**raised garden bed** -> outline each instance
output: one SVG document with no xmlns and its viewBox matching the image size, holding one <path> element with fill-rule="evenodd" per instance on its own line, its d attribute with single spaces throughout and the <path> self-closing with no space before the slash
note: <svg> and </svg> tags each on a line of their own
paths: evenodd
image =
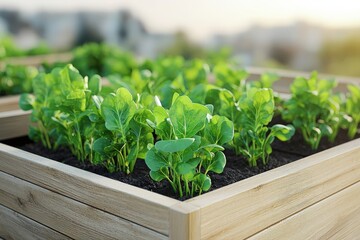
<svg viewBox="0 0 360 240">
<path fill-rule="evenodd" d="M 51 238 L 104 239 L 209 239 L 213 238 L 222 239 L 316 239 L 320 238 L 331 239 L 355 239 L 360 232 L 360 160 L 360 138 L 250 178 L 241 181 L 183 202 L 132 186 L 20 150 L 4 144 L 0 144 L 0 188 L 2 193 L 0 197 L 0 236 L 6 239 L 27 236 L 47 239 Z M 23 135 L 16 126 L 6 129 L 16 135 Z M 28 121 L 18 119 L 16 123 L 24 125 Z"/>
</svg>

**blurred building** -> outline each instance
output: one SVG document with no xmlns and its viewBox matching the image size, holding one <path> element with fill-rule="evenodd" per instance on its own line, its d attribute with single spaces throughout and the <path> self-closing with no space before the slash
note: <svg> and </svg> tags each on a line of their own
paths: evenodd
<svg viewBox="0 0 360 240">
<path fill-rule="evenodd" d="M 0 35 L 9 34 L 13 35 L 17 44 L 24 48 L 30 48 L 42 41 L 46 42 L 50 47 L 56 50 L 67 50 L 87 42 L 106 42 L 132 51 L 137 55 L 142 57 L 153 58 L 164 52 L 176 43 L 176 35 L 169 33 L 150 33 L 141 20 L 126 10 L 122 10 L 111 12 L 54 12 L 24 13 L 8 10 L 0 10 Z M 301 22 L 275 27 L 252 26 L 248 30 L 231 35 L 224 35 L 216 34 L 208 41 L 191 50 L 192 53 L 201 48 L 219 49 L 225 46 L 231 47 L 235 56 L 245 66 L 255 65 L 260 66 L 268 66 L 272 64 L 289 68 L 308 71 L 321 68 L 319 53 L 325 42 L 345 38 L 359 29 L 329 29 Z M 174 28 L 174 33 L 178 30 Z"/>
<path fill-rule="evenodd" d="M 156 57 L 157 54 L 162 51 L 172 43 L 173 39 L 172 34 L 149 34 L 142 21 L 132 15 L 129 11 L 125 10 L 110 12 L 44 12 L 33 14 L 27 14 L 9 10 L 2 10 L 0 14 L 0 35 L 10 34 L 13 35 L 16 42 L 20 47 L 27 48 L 34 46 L 41 41 L 46 42 L 52 49 L 61 50 L 68 50 L 75 46 L 83 44 L 87 42 L 104 42 L 120 46 L 128 50 L 134 51 L 136 54 L 147 57 Z"/>
<path fill-rule="evenodd" d="M 269 59 L 274 60 L 279 64 L 290 68 L 309 71 L 319 68 L 319 51 L 325 42 L 347 37 L 354 32 L 354 29 L 329 29 L 301 22 L 297 22 L 286 26 L 272 27 L 253 26 L 247 30 L 237 34 L 229 36 L 219 35 L 214 36 L 208 43 L 208 46 L 212 48 L 219 48 L 225 45 L 229 46 L 233 49 L 234 53 L 238 55 L 244 65 L 266 65 Z"/>
</svg>

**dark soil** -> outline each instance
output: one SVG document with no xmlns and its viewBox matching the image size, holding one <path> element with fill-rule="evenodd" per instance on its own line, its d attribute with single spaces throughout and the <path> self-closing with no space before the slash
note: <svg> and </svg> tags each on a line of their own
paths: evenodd
<svg viewBox="0 0 360 240">
<path fill-rule="evenodd" d="M 333 146 L 349 141 L 345 131 L 341 131 L 335 143 L 330 143 L 324 139 L 320 144 L 319 150 L 313 151 L 304 143 L 300 134 L 296 134 L 290 142 L 286 143 L 278 141 L 274 142 L 273 147 L 274 151 L 270 157 L 268 164 L 265 166 L 259 162 L 259 167 L 249 167 L 245 159 L 235 155 L 233 151 L 226 150 L 227 162 L 226 166 L 222 174 L 211 174 L 212 184 L 210 191 L 258 174 L 281 166 Z M 33 142 L 25 137 L 3 142 L 6 144 L 17 147 L 26 151 L 46 157 L 66 164 L 92 172 L 101 175 L 151 191 L 177 199 L 180 199 L 174 194 L 170 184 L 164 181 L 159 183 L 152 181 L 149 175 L 149 170 L 143 160 L 138 160 L 136 164 L 134 173 L 127 175 L 121 172 L 109 173 L 103 166 L 93 166 L 86 162 L 82 163 L 75 158 L 67 148 L 61 148 L 56 151 L 49 150 L 45 148 L 40 144 Z"/>
</svg>

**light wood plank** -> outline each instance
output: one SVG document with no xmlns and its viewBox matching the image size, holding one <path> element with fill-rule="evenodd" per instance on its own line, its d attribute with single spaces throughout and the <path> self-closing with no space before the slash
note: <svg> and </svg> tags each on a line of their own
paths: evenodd
<svg viewBox="0 0 360 240">
<path fill-rule="evenodd" d="M 30 124 L 30 112 L 25 112 L 21 110 L 14 110 L 10 111 L 0 112 L 0 140 L 10 139 L 13 138 L 27 135 Z"/>
<path fill-rule="evenodd" d="M 73 57 L 73 54 L 68 52 L 69 53 L 57 53 L 42 55 L 32 56 L 16 57 L 12 57 L 4 59 L 0 61 L 0 68 L 2 68 L 7 64 L 20 65 L 37 66 L 43 63 L 67 62 L 71 61 Z"/>
<path fill-rule="evenodd" d="M 179 202 L 179 201 L 126 184 L 95 174 L 35 155 L 0 143 L 0 170 L 46 188 L 100 209 L 147 227 L 161 233 L 168 235 L 169 231 L 169 208 Z"/>
<path fill-rule="evenodd" d="M 360 139 L 350 142 L 281 167 L 211 192 L 187 201 L 192 204 L 201 208 L 201 227 L 202 239 L 220 238 L 233 239 L 242 239 L 248 237 L 297 212 L 311 205 L 360 180 Z"/>
<path fill-rule="evenodd" d="M 18 104 L 19 100 L 19 95 L 14 95 L 16 96 L 4 96 L 0 97 L 0 112 L 8 111 L 13 110 L 18 110 L 19 108 Z"/>
<path fill-rule="evenodd" d="M 180 203 L 173 206 L 170 212 L 170 239 L 175 240 L 197 240 L 201 238 L 200 225 L 200 208 L 191 205 L 186 203 Z"/>
<path fill-rule="evenodd" d="M 5 206 L 70 237 L 78 239 L 115 239 L 119 238 L 124 239 L 167 239 L 166 236 L 148 229 L 144 227 L 76 201 L 33 184 L 7 174 L 0 171 L 0 203 Z"/>
<path fill-rule="evenodd" d="M 262 74 L 268 72 L 279 74 L 278 75 L 280 79 L 274 83 L 273 88 L 280 92 L 287 93 L 291 92 L 289 87 L 295 78 L 299 76 L 304 77 L 309 77 L 311 73 L 309 72 L 303 72 L 290 70 L 276 69 L 267 68 L 251 67 L 247 67 L 246 69 L 249 73 L 249 80 L 255 80 L 259 79 Z M 360 78 L 345 76 L 334 75 L 328 74 L 319 74 L 319 77 L 326 79 L 333 79 L 337 81 L 338 85 L 334 90 L 341 92 L 347 92 L 347 84 L 360 84 Z"/>
<path fill-rule="evenodd" d="M 10 209 L 0 205 L 0 236 L 6 239 L 39 240 L 46 240 L 50 239 L 57 240 L 65 240 L 70 238 L 39 223 L 34 221 L 33 220 L 22 215 Z"/>
<path fill-rule="evenodd" d="M 351 240 L 359 238 L 360 232 L 360 183 L 357 183 L 349 187 L 313 205 L 269 228 L 249 238 L 251 240 L 273 240 L 290 239 L 294 240 L 317 239 L 334 239 Z"/>
</svg>

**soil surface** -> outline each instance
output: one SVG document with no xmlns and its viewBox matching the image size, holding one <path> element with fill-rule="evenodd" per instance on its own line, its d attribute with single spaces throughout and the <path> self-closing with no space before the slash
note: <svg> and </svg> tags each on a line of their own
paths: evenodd
<svg viewBox="0 0 360 240">
<path fill-rule="evenodd" d="M 212 181 L 211 191 L 241 180 L 281 166 L 320 151 L 340 144 L 349 141 L 345 131 L 340 131 L 339 135 L 334 143 L 330 143 L 324 139 L 321 142 L 318 150 L 314 151 L 307 145 L 304 144 L 301 134 L 296 133 L 292 140 L 286 143 L 278 141 L 273 142 L 273 152 L 270 157 L 268 164 L 264 166 L 259 160 L 258 167 L 249 167 L 245 159 L 235 155 L 231 150 L 226 150 L 227 162 L 226 166 L 222 174 L 210 174 Z M 134 173 L 128 175 L 120 172 L 110 173 L 102 166 L 93 166 L 86 162 L 82 163 L 75 158 L 68 149 L 64 148 L 53 151 L 45 148 L 39 143 L 34 143 L 26 137 L 5 141 L 3 143 L 14 146 L 29 152 L 36 154 L 79 168 L 120 181 L 135 186 L 180 200 L 185 200 L 185 198 L 181 199 L 174 193 L 169 183 L 162 181 L 161 183 L 152 181 L 149 175 L 149 170 L 146 165 L 144 160 L 138 160 L 136 164 Z"/>
</svg>

